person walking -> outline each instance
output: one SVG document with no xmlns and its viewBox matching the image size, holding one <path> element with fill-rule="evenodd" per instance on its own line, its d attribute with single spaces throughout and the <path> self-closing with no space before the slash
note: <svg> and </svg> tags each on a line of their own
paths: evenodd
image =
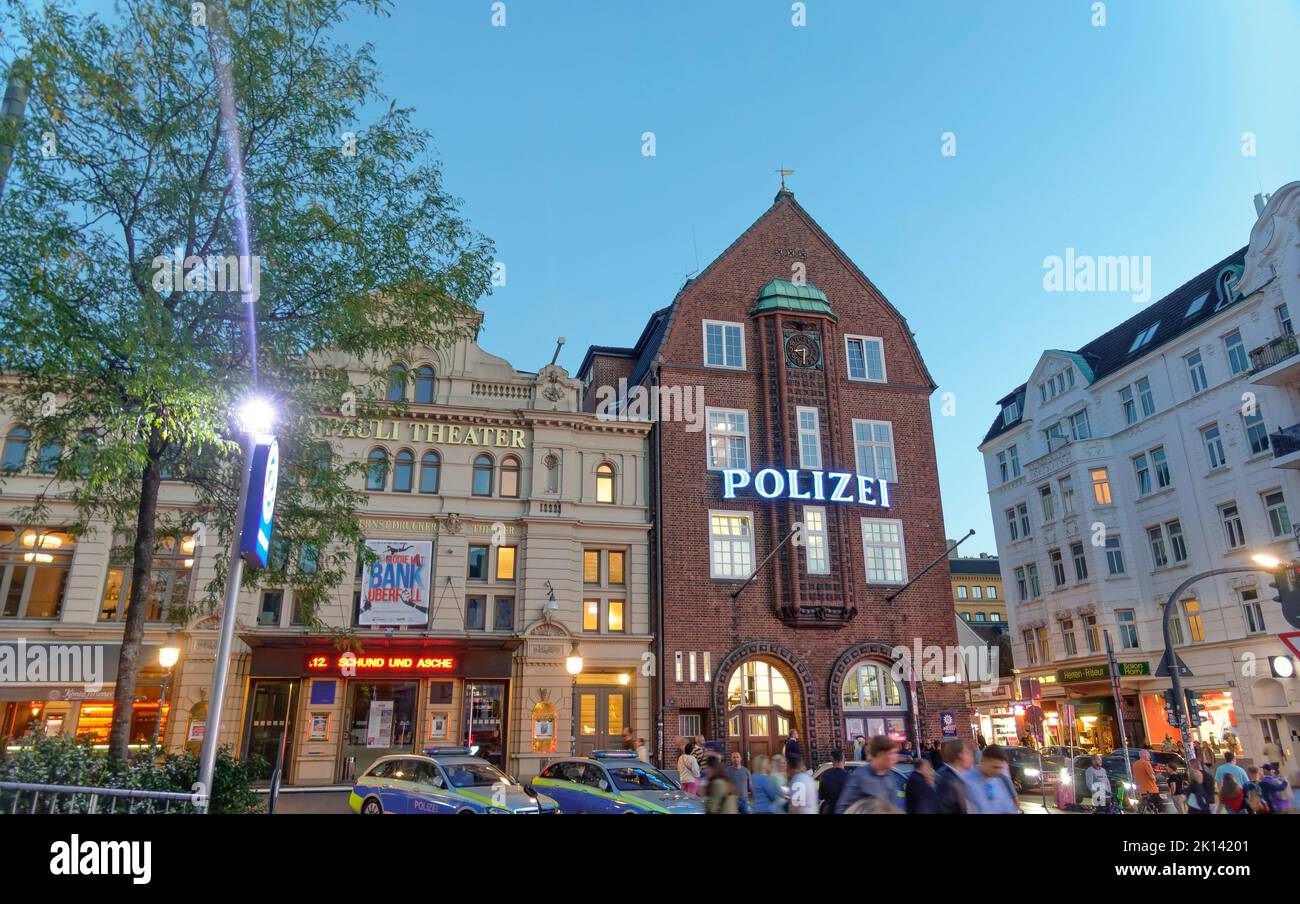
<svg viewBox="0 0 1300 904">
<path fill-rule="evenodd" d="M 696 794 L 698 789 L 698 784 L 702 771 L 698 759 L 694 754 L 694 742 L 686 741 L 682 752 L 678 760 L 677 767 L 679 775 L 679 781 L 682 787 L 687 793 Z"/>
<path fill-rule="evenodd" d="M 838 748 L 834 748 L 831 752 L 832 766 L 822 774 L 819 787 L 820 809 L 823 814 L 833 814 L 839 798 L 843 791 L 848 777 L 843 752 Z"/>
<path fill-rule="evenodd" d="M 771 759 L 772 769 L 772 775 L 777 793 L 780 795 L 780 808 L 775 812 L 788 813 L 790 798 L 788 764 L 786 758 L 780 754 L 774 754 Z"/>
<path fill-rule="evenodd" d="M 802 758 L 802 749 L 799 740 L 799 734 L 797 729 L 792 728 L 783 750 L 784 757 L 788 763 L 792 756 L 798 755 Z"/>
<path fill-rule="evenodd" d="M 787 758 L 787 766 L 791 776 L 789 813 L 817 815 L 819 812 L 818 788 L 810 770 L 806 768 L 801 755 L 793 754 Z"/>
<path fill-rule="evenodd" d="M 769 814 L 780 811 L 776 806 L 781 799 L 781 794 L 771 774 L 771 761 L 766 755 L 760 755 L 754 758 L 754 769 L 751 780 L 753 792 L 753 812 L 759 814 Z"/>
<path fill-rule="evenodd" d="M 1231 750 L 1224 753 L 1224 761 L 1214 772 L 1214 784 L 1220 788 L 1220 804 L 1219 813 L 1224 812 L 1225 805 L 1223 801 L 1223 788 L 1226 778 L 1230 776 L 1233 778 L 1235 787 L 1238 793 L 1245 794 L 1242 790 L 1249 780 L 1245 770 L 1235 763 L 1236 756 Z"/>
<path fill-rule="evenodd" d="M 866 765 L 856 768 L 849 777 L 835 807 L 834 813 L 842 813 L 863 797 L 876 797 L 900 810 L 904 802 L 898 777 L 891 771 L 895 761 L 895 743 L 886 736 L 879 735 L 871 738 L 868 747 L 869 760 Z"/>
<path fill-rule="evenodd" d="M 1020 813 L 1019 802 L 1012 780 L 1007 773 L 1008 765 L 1007 754 L 997 745 L 988 745 L 983 749 L 978 766 L 965 774 L 968 796 L 972 803 L 974 812 L 986 814 Z"/>
<path fill-rule="evenodd" d="M 1194 815 L 1207 814 L 1212 814 L 1214 805 L 1214 795 L 1205 782 L 1205 773 L 1195 766 L 1189 767 L 1185 799 L 1186 813 Z"/>
<path fill-rule="evenodd" d="M 706 814 L 714 814 L 731 815 L 739 812 L 738 793 L 722 767 L 721 758 L 716 754 L 710 754 L 707 764 L 708 778 L 704 796 Z"/>
<path fill-rule="evenodd" d="M 1103 767 L 1101 755 L 1094 755 L 1085 773 L 1085 783 L 1089 792 L 1093 808 L 1093 813 L 1109 813 L 1114 812 L 1114 796 L 1109 776 Z"/>
<path fill-rule="evenodd" d="M 1263 765 L 1260 783 L 1261 793 L 1270 813 L 1278 814 L 1289 813 L 1291 806 L 1291 795 L 1287 781 L 1281 776 L 1277 763 Z"/>
<path fill-rule="evenodd" d="M 734 786 L 737 797 L 738 813 L 747 814 L 751 813 L 752 779 L 749 769 L 743 766 L 741 752 L 733 751 L 730 758 L 732 763 L 726 770 L 726 777 Z"/>
<path fill-rule="evenodd" d="M 1245 796 L 1241 786 L 1237 781 L 1234 773 L 1225 773 L 1222 778 L 1218 798 L 1220 812 L 1225 812 L 1231 814 L 1240 814 L 1249 812 L 1246 807 Z"/>
<path fill-rule="evenodd" d="M 906 814 L 927 815 L 938 813 L 938 800 L 935 784 L 936 779 L 933 767 L 927 758 L 918 757 L 912 760 L 913 771 L 906 781 L 904 792 Z"/>
<path fill-rule="evenodd" d="M 935 788 L 936 794 L 936 812 L 942 814 L 966 814 L 974 812 L 968 797 L 964 774 L 974 768 L 974 755 L 973 746 L 970 741 L 959 739 L 951 739 L 944 742 L 941 749 L 942 765 L 936 772 Z"/>
</svg>

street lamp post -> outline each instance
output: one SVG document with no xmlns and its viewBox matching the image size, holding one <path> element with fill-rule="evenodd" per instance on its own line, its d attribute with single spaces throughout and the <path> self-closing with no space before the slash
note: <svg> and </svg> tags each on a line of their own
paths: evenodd
<svg viewBox="0 0 1300 904">
<path fill-rule="evenodd" d="M 573 640 L 570 653 L 565 661 L 566 670 L 571 677 L 572 683 L 572 697 L 571 704 L 572 720 L 570 744 L 570 756 L 576 756 L 576 743 L 579 725 L 578 710 L 577 676 L 582 672 L 584 664 L 579 648 L 578 640 Z"/>
<path fill-rule="evenodd" d="M 167 642 L 159 651 L 159 663 L 164 671 L 163 680 L 160 693 L 158 713 L 154 725 L 152 746 L 156 751 L 159 741 L 160 729 L 163 717 L 163 709 L 167 702 L 169 687 L 173 668 L 178 660 L 180 651 L 174 644 L 174 631 L 169 631 Z"/>
<path fill-rule="evenodd" d="M 241 409 L 241 426 L 244 432 L 241 487 L 237 508 L 225 588 L 225 597 L 221 620 L 221 632 L 214 667 L 214 674 L 208 709 L 208 716 L 201 749 L 197 787 L 199 797 L 198 810 L 208 813 L 219 737 L 219 727 L 229 675 L 229 665 L 244 563 L 240 547 L 251 483 L 254 454 L 259 438 L 269 432 L 272 419 L 270 407 L 263 401 L 254 398 Z"/>
</svg>

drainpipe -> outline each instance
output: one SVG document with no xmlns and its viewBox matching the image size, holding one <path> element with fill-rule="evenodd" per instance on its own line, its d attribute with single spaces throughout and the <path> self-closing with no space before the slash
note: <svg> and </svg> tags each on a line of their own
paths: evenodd
<svg viewBox="0 0 1300 904">
<path fill-rule="evenodd" d="M 664 734 L 665 682 L 662 673 L 666 667 L 664 630 L 663 583 L 663 544 L 661 518 L 662 514 L 662 422 L 657 420 L 653 427 L 653 444 L 655 492 L 653 524 L 655 539 L 654 563 L 655 567 L 655 583 L 654 600 L 656 631 L 656 658 L 653 676 L 657 701 L 655 729 L 656 745 L 660 755 L 659 767 L 663 768 Z M 660 388 L 660 367 L 656 364 L 652 378 L 652 389 Z"/>
</svg>

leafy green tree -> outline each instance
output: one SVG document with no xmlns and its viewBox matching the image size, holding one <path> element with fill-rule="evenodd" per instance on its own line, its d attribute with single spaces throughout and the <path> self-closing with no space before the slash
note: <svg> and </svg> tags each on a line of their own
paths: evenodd
<svg viewBox="0 0 1300 904">
<path fill-rule="evenodd" d="M 232 414 L 255 390 L 274 399 L 284 469 L 277 508 L 277 534 L 290 548 L 319 550 L 309 568 L 291 554 L 284 574 L 309 621 L 325 591 L 338 584 L 362 535 L 354 515 L 365 497 L 354 488 L 362 464 L 336 461 L 310 428 L 314 417 L 382 396 L 383 367 L 416 346 L 449 343 L 466 333 L 473 303 L 489 289 L 492 246 L 459 216 L 459 201 L 445 192 L 429 134 L 412 125 L 411 111 L 384 102 L 371 47 L 348 48 L 332 37 L 352 12 L 387 15 L 385 0 L 208 0 L 123 0 L 109 19 L 80 14 L 65 0 L 12 6 L 4 33 L 30 62 L 33 84 L 0 215 L 0 369 L 14 382 L 2 401 L 32 432 L 48 480 L 35 502 L 18 513 L 27 524 L 40 524 L 58 501 L 74 504 L 79 527 L 105 521 L 131 536 L 129 592 L 110 740 L 110 757 L 125 758 L 156 544 L 166 534 L 188 533 L 201 523 L 201 541 L 228 550 L 240 482 L 239 433 Z M 182 513 L 159 506 L 159 489 L 171 480 L 194 487 L 200 505 Z M 369 384 L 353 388 L 344 367 L 345 359 L 368 362 Z M 220 578 L 206 589 L 209 606 L 218 597 Z"/>
</svg>

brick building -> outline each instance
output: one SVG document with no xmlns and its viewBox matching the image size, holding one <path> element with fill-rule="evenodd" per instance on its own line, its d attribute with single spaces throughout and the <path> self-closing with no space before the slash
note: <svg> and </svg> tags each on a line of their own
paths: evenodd
<svg viewBox="0 0 1300 904">
<path fill-rule="evenodd" d="M 685 284 L 671 304 L 653 314 L 633 348 L 592 346 L 579 369 L 586 406 L 607 417 L 658 417 L 651 443 L 651 502 L 655 512 L 652 584 L 659 664 L 657 745 L 665 763 L 675 762 L 677 736 L 700 734 L 749 756 L 777 751 L 795 728 L 815 764 L 854 734 L 888 733 L 915 741 L 940 737 L 941 712 L 962 709 L 961 690 L 928 673 L 923 681 L 893 680 L 894 647 L 956 643 L 929 400 L 935 387 L 905 319 L 784 188 L 767 211 L 707 268 Z M 887 598 L 937 558 L 935 566 L 889 604 Z"/>
</svg>

